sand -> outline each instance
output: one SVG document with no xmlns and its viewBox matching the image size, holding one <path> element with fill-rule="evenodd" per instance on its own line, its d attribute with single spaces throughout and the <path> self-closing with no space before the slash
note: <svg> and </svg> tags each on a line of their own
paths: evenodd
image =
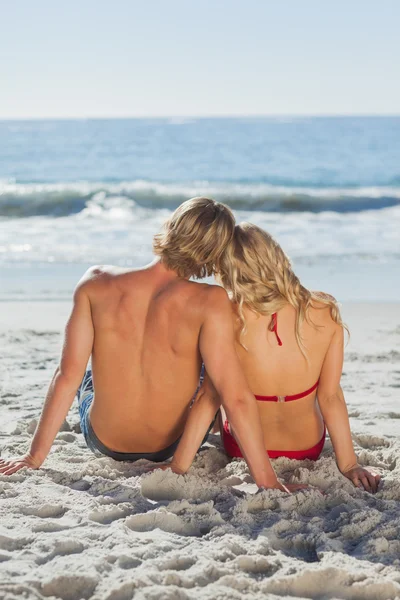
<svg viewBox="0 0 400 600">
<path fill-rule="evenodd" d="M 380 491 L 374 497 L 354 487 L 337 470 L 329 440 L 318 463 L 276 460 L 274 466 L 286 481 L 310 483 L 310 489 L 288 496 L 273 490 L 254 495 L 255 488 L 244 461 L 229 462 L 220 447 L 219 436 L 211 436 L 210 446 L 200 453 L 188 475 L 180 476 L 161 471 L 147 472 L 147 463 L 121 464 L 107 458 L 95 459 L 86 447 L 78 425 L 77 407 L 73 406 L 46 462 L 39 471 L 22 471 L 10 477 L 0 476 L 0 598 L 45 598 L 113 600 L 213 600 L 305 598 L 319 599 L 384 600 L 400 598 L 400 305 L 347 304 L 343 313 L 353 333 L 346 351 L 343 385 L 347 398 L 356 448 L 362 464 L 376 466 L 384 477 Z M 2 303 L 0 319 L 0 433 L 1 455 L 5 457 L 26 451 L 60 348 L 62 326 L 69 309 L 68 303 Z"/>
</svg>

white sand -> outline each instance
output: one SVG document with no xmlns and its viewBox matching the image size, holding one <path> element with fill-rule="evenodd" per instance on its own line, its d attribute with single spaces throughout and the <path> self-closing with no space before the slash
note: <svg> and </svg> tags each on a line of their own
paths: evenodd
<svg viewBox="0 0 400 600">
<path fill-rule="evenodd" d="M 288 497 L 272 490 L 253 496 L 254 486 L 243 461 L 229 462 L 220 448 L 218 435 L 211 438 L 214 446 L 201 452 L 187 477 L 179 477 L 169 472 L 145 473 L 146 462 L 131 465 L 92 457 L 77 429 L 78 417 L 75 405 L 43 468 L 0 478 L 0 598 L 109 599 L 218 600 L 290 598 L 377 600 L 400 598 L 400 311 L 399 305 L 346 305 L 344 314 L 352 330 L 343 379 L 356 446 L 362 463 L 377 466 L 385 478 L 381 490 L 375 497 L 356 489 L 337 471 L 329 441 L 319 462 L 273 461 L 277 470 L 287 481 L 307 482 L 325 491 L 324 495 L 314 488 Z M 60 333 L 69 305 L 52 303 L 0 303 L 0 422 L 2 457 L 25 452 L 60 348 Z"/>
</svg>

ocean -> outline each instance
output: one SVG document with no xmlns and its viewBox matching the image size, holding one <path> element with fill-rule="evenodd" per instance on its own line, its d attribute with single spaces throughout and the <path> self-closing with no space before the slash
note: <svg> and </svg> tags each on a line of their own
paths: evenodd
<svg viewBox="0 0 400 600">
<path fill-rule="evenodd" d="M 151 240 L 173 209 L 183 201 L 195 195 L 206 195 L 225 202 L 232 207 L 238 220 L 249 220 L 263 227 L 273 234 L 293 260 L 295 270 L 308 287 L 332 293 L 341 301 L 399 301 L 400 296 L 400 117 L 135 119 L 35 121 L 0 121 L 0 300 L 68 299 L 77 280 L 90 264 L 142 265 L 152 259 Z"/>
</svg>

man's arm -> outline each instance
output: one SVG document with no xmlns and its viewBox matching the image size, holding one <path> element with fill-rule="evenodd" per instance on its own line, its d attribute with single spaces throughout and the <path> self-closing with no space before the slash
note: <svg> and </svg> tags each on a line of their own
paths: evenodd
<svg viewBox="0 0 400 600">
<path fill-rule="evenodd" d="M 87 291 L 87 276 L 85 276 L 78 285 L 74 294 L 72 311 L 66 326 L 61 359 L 52 379 L 47 394 L 39 423 L 33 438 L 28 454 L 17 459 L 0 460 L 0 473 L 8 475 L 13 473 L 24 467 L 39 468 L 44 461 L 50 450 L 53 442 L 71 406 L 84 374 L 92 350 L 94 335 L 90 303 Z"/>
<path fill-rule="evenodd" d="M 263 435 L 257 404 L 244 376 L 236 350 L 233 324 L 231 303 L 225 291 L 221 288 L 216 287 L 209 291 L 210 297 L 200 335 L 200 351 L 207 371 L 234 430 L 236 438 L 254 479 L 259 487 L 286 489 L 278 481 L 265 450 Z"/>
<path fill-rule="evenodd" d="M 319 406 L 330 436 L 335 453 L 338 467 L 341 472 L 357 486 L 362 485 L 367 491 L 376 492 L 380 477 L 370 470 L 360 466 L 353 447 L 347 408 L 340 382 L 343 367 L 344 339 L 343 328 L 337 324 L 327 352 L 322 369 L 317 393 Z"/>
</svg>

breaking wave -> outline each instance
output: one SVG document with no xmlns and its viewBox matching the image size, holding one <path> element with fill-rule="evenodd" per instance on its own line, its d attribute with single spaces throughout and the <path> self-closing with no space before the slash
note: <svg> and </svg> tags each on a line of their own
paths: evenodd
<svg viewBox="0 0 400 600">
<path fill-rule="evenodd" d="M 172 184 L 154 183 L 138 180 L 137 181 L 108 184 L 99 183 L 47 184 L 36 184 L 0 183 L 0 216 L 11 218 L 24 218 L 38 216 L 61 217 L 88 211 L 105 211 L 117 208 L 132 212 L 139 207 L 146 209 L 174 209 L 183 201 L 193 196 L 206 195 L 225 202 L 235 210 L 288 213 L 293 212 L 308 212 L 317 213 L 329 211 L 339 213 L 359 212 L 387 208 L 400 205 L 400 187 L 342 188 L 303 188 L 272 186 L 265 184 L 213 184 L 206 182 L 196 182 L 185 184 Z"/>
</svg>

